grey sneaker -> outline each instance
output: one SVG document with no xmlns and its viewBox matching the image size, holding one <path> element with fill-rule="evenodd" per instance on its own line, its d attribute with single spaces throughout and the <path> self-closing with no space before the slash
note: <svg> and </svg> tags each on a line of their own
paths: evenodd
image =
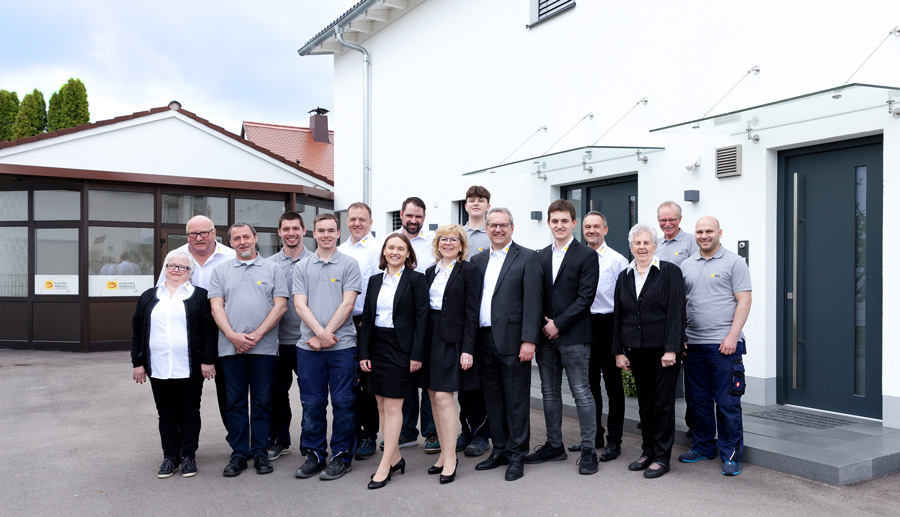
<svg viewBox="0 0 900 517">
<path fill-rule="evenodd" d="M 328 465 L 320 474 L 320 480 L 333 480 L 341 478 L 343 475 L 352 470 L 351 464 L 343 462 L 339 459 L 333 459 Z"/>
<path fill-rule="evenodd" d="M 276 444 L 268 451 L 267 456 L 269 460 L 275 460 L 284 455 L 290 454 L 290 445 L 286 446 L 281 444 Z"/>
<path fill-rule="evenodd" d="M 158 478 L 162 479 L 170 477 L 175 473 L 176 467 L 175 463 L 173 459 L 168 457 L 165 457 L 158 471 L 157 476 Z"/>
<path fill-rule="evenodd" d="M 325 462 L 318 462 L 314 455 L 308 457 L 305 463 L 301 467 L 296 470 L 295 477 L 303 479 L 312 477 L 317 473 L 327 468 Z"/>
<path fill-rule="evenodd" d="M 484 454 L 490 447 L 490 443 L 488 439 L 481 436 L 479 436 L 474 438 L 470 444 L 466 447 L 465 452 L 465 456 L 474 457 L 480 456 Z"/>
</svg>

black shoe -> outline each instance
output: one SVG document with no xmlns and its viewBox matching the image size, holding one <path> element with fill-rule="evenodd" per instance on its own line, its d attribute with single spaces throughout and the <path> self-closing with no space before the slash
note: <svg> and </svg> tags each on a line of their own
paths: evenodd
<svg viewBox="0 0 900 517">
<path fill-rule="evenodd" d="M 491 454 L 487 459 L 480 462 L 476 465 L 475 470 L 482 471 L 491 470 L 500 466 L 505 465 L 509 465 L 510 463 L 508 459 L 505 455 L 501 454 Z"/>
<path fill-rule="evenodd" d="M 167 478 L 172 476 L 176 470 L 175 462 L 173 458 L 165 457 L 157 473 L 157 477 L 161 479 Z"/>
<path fill-rule="evenodd" d="M 601 462 L 605 462 L 613 460 L 617 458 L 621 453 L 621 446 L 618 444 L 610 443 L 606 445 L 606 446 L 601 454 L 600 453 L 599 460 Z"/>
<path fill-rule="evenodd" d="M 247 463 L 246 459 L 238 457 L 232 457 L 229 463 L 225 468 L 223 472 L 223 476 L 228 477 L 233 477 L 238 476 L 241 472 L 247 468 Z"/>
<path fill-rule="evenodd" d="M 254 467 L 258 475 L 259 474 L 265 474 L 273 472 L 273 467 L 271 462 L 265 453 L 257 455 L 254 461 Z"/>
<path fill-rule="evenodd" d="M 434 465 L 430 467 L 429 467 L 427 471 L 428 474 L 431 475 L 438 474 L 442 472 L 443 468 L 443 466 L 438 466 Z"/>
<path fill-rule="evenodd" d="M 598 472 L 599 466 L 596 450 L 582 449 L 581 456 L 577 462 L 579 474 L 588 475 Z"/>
<path fill-rule="evenodd" d="M 374 481 L 374 473 L 371 477 L 371 481 L 368 483 L 367 488 L 371 490 L 374 489 L 379 489 L 384 487 L 391 478 L 392 470 L 384 480 L 378 482 Z"/>
<path fill-rule="evenodd" d="M 578 443 L 568 446 L 568 451 L 573 452 L 580 452 L 582 448 L 582 447 L 581 443 Z"/>
<path fill-rule="evenodd" d="M 406 466 L 405 458 L 401 458 L 398 462 L 390 467 L 389 472 L 389 476 L 395 472 L 399 470 L 401 474 L 405 474 L 405 470 Z"/>
<path fill-rule="evenodd" d="M 638 430 L 642 429 L 642 425 L 641 422 L 637 422 L 636 426 Z"/>
<path fill-rule="evenodd" d="M 453 473 L 449 475 L 445 475 L 441 474 L 439 480 L 440 484 L 448 484 L 453 482 L 458 469 L 458 458 Z"/>
<path fill-rule="evenodd" d="M 668 463 L 657 461 L 655 464 L 660 467 L 657 469 L 651 469 L 647 468 L 643 473 L 644 477 L 649 479 L 658 478 L 662 476 L 670 470 Z"/>
<path fill-rule="evenodd" d="M 195 459 L 190 457 L 184 457 L 182 460 L 181 473 L 183 477 L 194 477 L 197 473 L 197 469 Z"/>
<path fill-rule="evenodd" d="M 464 431 L 458 435 L 456 443 L 456 452 L 461 452 L 465 450 L 473 440 L 473 436 L 471 432 L 466 432 Z"/>
<path fill-rule="evenodd" d="M 490 448 L 490 439 L 480 436 L 474 438 L 470 444 L 465 448 L 465 456 L 472 457 L 476 457 L 481 456 L 487 452 Z"/>
<path fill-rule="evenodd" d="M 290 445 L 275 444 L 272 448 L 268 450 L 267 456 L 269 460 L 275 460 L 284 455 L 290 454 Z"/>
<path fill-rule="evenodd" d="M 651 458 L 644 456 L 628 465 L 628 469 L 631 471 L 638 471 L 646 469 L 652 462 Z"/>
<path fill-rule="evenodd" d="M 505 481 L 513 481 L 522 478 L 524 475 L 524 463 L 521 461 L 514 461 L 510 462 L 505 474 Z"/>
<path fill-rule="evenodd" d="M 296 470 L 295 477 L 303 479 L 312 477 L 326 468 L 325 462 L 317 462 L 315 455 L 311 455 L 301 467 Z"/>
<path fill-rule="evenodd" d="M 686 437 L 691 438 L 693 437 L 693 430 L 694 429 L 690 428 L 686 431 L 685 435 Z"/>
<path fill-rule="evenodd" d="M 567 455 L 563 446 L 556 447 L 552 447 L 549 443 L 545 443 L 545 445 L 536 447 L 533 453 L 528 454 L 525 458 L 525 463 L 532 464 L 542 463 L 548 461 L 562 461 L 566 459 Z"/>
<path fill-rule="evenodd" d="M 338 479 L 348 472 L 352 470 L 351 464 L 343 462 L 340 458 L 331 461 L 325 469 L 321 472 L 319 476 L 321 480 L 333 480 Z"/>
</svg>

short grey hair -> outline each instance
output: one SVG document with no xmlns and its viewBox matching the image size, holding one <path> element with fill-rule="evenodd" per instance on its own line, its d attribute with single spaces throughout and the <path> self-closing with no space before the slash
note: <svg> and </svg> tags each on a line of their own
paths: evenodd
<svg viewBox="0 0 900 517">
<path fill-rule="evenodd" d="M 631 228 L 628 234 L 628 243 L 629 249 L 631 249 L 636 236 L 643 233 L 648 233 L 650 236 L 654 246 L 658 246 L 658 239 L 657 230 L 652 226 L 642 223 L 638 223 Z"/>
<path fill-rule="evenodd" d="M 186 249 L 177 248 L 169 252 L 166 256 L 163 262 L 163 268 L 173 259 L 184 259 L 193 272 L 193 270 L 196 266 L 195 261 L 191 255 Z"/>
<path fill-rule="evenodd" d="M 243 222 L 236 222 L 230 226 L 227 232 L 227 238 L 230 245 L 231 239 L 232 230 L 236 228 L 241 228 L 245 227 L 249 228 L 253 236 L 257 236 L 257 232 L 254 226 L 249 223 Z"/>
<path fill-rule="evenodd" d="M 509 209 L 502 207 L 496 207 L 490 209 L 485 218 L 485 222 L 493 213 L 502 213 L 508 215 L 510 224 L 514 225 L 514 221 L 513 216 Z"/>
<path fill-rule="evenodd" d="M 190 218 L 186 224 L 186 232 L 190 232 L 189 226 L 192 221 L 197 220 L 201 220 L 209 223 L 209 227 L 211 228 L 211 232 L 215 230 L 215 225 L 213 221 L 208 217 L 202 214 L 198 214 Z"/>
<path fill-rule="evenodd" d="M 657 210 L 657 215 L 659 214 L 659 210 L 666 208 L 671 208 L 676 210 L 678 214 L 678 217 L 682 217 L 682 209 L 680 205 L 675 202 L 670 200 L 671 201 L 666 201 L 660 204 Z"/>
</svg>

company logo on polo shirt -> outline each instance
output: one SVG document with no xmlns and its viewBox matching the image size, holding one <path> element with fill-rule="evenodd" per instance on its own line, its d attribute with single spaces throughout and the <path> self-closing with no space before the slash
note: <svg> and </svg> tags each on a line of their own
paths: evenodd
<svg viewBox="0 0 900 517">
<path fill-rule="evenodd" d="M 331 283 L 338 283 L 342 281 L 340 279 L 332 278 L 330 280 Z"/>
<path fill-rule="evenodd" d="M 715 278 L 720 278 L 721 276 L 721 275 L 714 273 L 712 273 L 711 272 L 710 277 Z"/>
<path fill-rule="evenodd" d="M 256 281 L 257 285 L 259 285 L 264 286 L 268 284 L 264 281 Z"/>
</svg>

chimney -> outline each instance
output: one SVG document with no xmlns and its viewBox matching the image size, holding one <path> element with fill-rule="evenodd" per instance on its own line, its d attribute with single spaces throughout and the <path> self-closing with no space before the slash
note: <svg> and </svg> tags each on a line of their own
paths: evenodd
<svg viewBox="0 0 900 517">
<path fill-rule="evenodd" d="M 315 109 L 309 111 L 310 115 L 310 119 L 309 126 L 315 142 L 326 143 L 330 143 L 329 137 L 328 122 L 327 116 L 328 110 L 318 107 Z"/>
</svg>

